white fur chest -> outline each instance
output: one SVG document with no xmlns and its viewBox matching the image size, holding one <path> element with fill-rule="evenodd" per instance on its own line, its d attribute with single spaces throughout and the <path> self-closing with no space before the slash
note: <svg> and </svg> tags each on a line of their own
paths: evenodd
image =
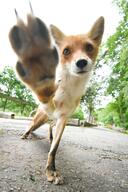
<svg viewBox="0 0 128 192">
<path fill-rule="evenodd" d="M 43 109 L 45 110 L 50 118 L 59 118 L 59 116 L 64 115 L 69 116 L 75 109 L 79 103 L 80 98 L 83 94 L 85 91 L 86 84 L 88 83 L 91 74 L 89 73 L 84 74 L 80 75 L 69 74 L 69 72 L 65 69 L 59 68 L 57 69 L 56 80 L 56 84 L 58 84 L 58 88 L 57 89 L 54 97 L 51 103 L 46 104 L 42 104 Z"/>
</svg>

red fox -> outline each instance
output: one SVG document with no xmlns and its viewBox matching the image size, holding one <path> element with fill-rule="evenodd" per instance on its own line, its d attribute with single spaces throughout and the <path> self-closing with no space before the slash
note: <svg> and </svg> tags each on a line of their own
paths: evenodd
<svg viewBox="0 0 128 192">
<path fill-rule="evenodd" d="M 99 46 L 100 46 L 104 30 L 104 18 L 100 17 L 94 24 L 90 30 L 85 34 L 78 35 L 74 36 L 67 36 L 59 29 L 53 25 L 50 26 L 50 30 L 47 28 L 43 21 L 42 21 L 31 14 L 29 14 L 27 18 L 27 25 L 18 17 L 16 25 L 10 30 L 9 37 L 12 47 L 17 55 L 18 57 L 18 61 L 16 65 L 16 69 L 19 76 L 22 81 L 35 93 L 39 100 L 40 104 L 31 124 L 30 128 L 23 134 L 22 138 L 27 138 L 29 134 L 37 129 L 49 119 L 56 119 L 55 129 L 55 133 L 56 134 L 52 135 L 52 126 L 50 126 L 50 134 L 49 134 L 51 145 L 46 166 L 46 172 L 47 180 L 56 184 L 62 183 L 62 178 L 56 170 L 55 163 L 55 156 L 68 118 L 78 105 L 81 97 L 85 91 L 86 86 L 91 76 L 94 65 L 98 52 Z M 51 39 L 51 35 L 55 42 L 55 47 Z"/>
</svg>

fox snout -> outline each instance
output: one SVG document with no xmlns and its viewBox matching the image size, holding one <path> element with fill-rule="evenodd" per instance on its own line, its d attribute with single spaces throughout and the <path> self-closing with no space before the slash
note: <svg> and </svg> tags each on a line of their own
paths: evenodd
<svg viewBox="0 0 128 192">
<path fill-rule="evenodd" d="M 87 66 L 88 62 L 88 61 L 84 59 L 81 59 L 76 62 L 76 66 L 81 70 L 82 70 Z"/>
<path fill-rule="evenodd" d="M 72 67 L 72 72 L 78 74 L 89 72 L 92 68 L 93 64 L 93 62 L 89 59 L 88 59 L 83 58 L 78 60 L 75 62 L 75 66 L 74 63 Z"/>
</svg>

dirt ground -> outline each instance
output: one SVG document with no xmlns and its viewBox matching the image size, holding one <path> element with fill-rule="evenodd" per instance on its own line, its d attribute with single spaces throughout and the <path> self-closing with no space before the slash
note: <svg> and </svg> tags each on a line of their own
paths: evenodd
<svg viewBox="0 0 128 192">
<path fill-rule="evenodd" d="M 100 127 L 90 128 L 83 128 L 67 126 L 65 131 L 56 156 L 56 163 L 57 167 L 63 176 L 64 178 L 64 184 L 58 186 L 47 182 L 44 172 L 48 153 L 50 146 L 47 139 L 44 139 L 47 133 L 47 129 L 48 125 L 45 125 L 35 132 L 41 138 L 33 137 L 26 140 L 21 140 L 20 135 L 31 121 L 12 120 L 0 119 L 0 192 L 128 192 L 128 136 L 121 133 Z"/>
</svg>

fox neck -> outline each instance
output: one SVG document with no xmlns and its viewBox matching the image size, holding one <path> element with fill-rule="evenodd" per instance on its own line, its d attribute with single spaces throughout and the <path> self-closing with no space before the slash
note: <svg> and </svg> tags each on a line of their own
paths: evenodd
<svg viewBox="0 0 128 192">
<path fill-rule="evenodd" d="M 56 77 L 56 82 L 62 90 L 63 87 L 64 91 L 70 90 L 68 91 L 72 92 L 74 95 L 74 92 L 78 92 L 79 97 L 81 97 L 85 91 L 87 85 L 89 81 L 92 74 L 92 71 L 85 74 L 79 75 L 70 73 L 68 69 L 66 67 L 59 64 L 57 68 Z M 68 89 L 67 88 L 68 86 Z"/>
</svg>

